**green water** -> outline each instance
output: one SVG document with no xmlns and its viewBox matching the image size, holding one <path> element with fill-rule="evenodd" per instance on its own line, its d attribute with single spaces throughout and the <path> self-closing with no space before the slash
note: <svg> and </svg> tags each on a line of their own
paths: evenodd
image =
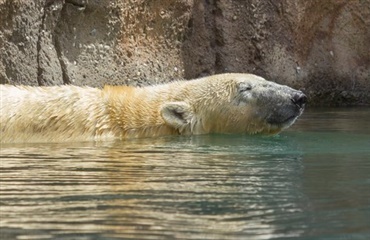
<svg viewBox="0 0 370 240">
<path fill-rule="evenodd" d="M 3 145 L 0 154 L 0 239 L 370 239 L 370 108 L 355 108 L 351 109 L 309 109 L 292 128 L 275 137 L 215 135 L 188 137 L 170 137 L 101 143 Z"/>
</svg>

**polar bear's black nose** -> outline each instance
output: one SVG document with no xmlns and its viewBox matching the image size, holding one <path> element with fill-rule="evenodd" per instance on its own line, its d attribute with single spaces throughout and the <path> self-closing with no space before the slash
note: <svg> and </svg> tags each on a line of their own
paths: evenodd
<svg viewBox="0 0 370 240">
<path fill-rule="evenodd" d="M 299 93 L 295 93 L 293 97 L 291 99 L 292 102 L 301 108 L 303 108 L 307 101 L 307 99 L 306 95 L 301 92 L 297 92 Z"/>
</svg>

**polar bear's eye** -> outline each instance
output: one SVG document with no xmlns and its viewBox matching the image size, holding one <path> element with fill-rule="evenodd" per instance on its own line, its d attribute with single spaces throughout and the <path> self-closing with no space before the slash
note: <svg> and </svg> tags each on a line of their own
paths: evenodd
<svg viewBox="0 0 370 240">
<path fill-rule="evenodd" d="M 243 82 L 239 84 L 238 88 L 239 92 L 243 92 L 252 90 L 252 85 L 248 83 Z"/>
</svg>

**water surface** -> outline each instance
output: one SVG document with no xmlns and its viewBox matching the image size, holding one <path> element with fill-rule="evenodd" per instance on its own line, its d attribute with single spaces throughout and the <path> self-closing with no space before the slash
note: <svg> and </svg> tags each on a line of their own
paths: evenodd
<svg viewBox="0 0 370 240">
<path fill-rule="evenodd" d="M 370 108 L 356 108 L 352 109 L 309 109 L 292 128 L 275 137 L 223 135 L 209 135 L 190 137 L 170 137 L 98 143 L 26 144 L 2 145 L 0 156 L 0 239 L 370 239 Z"/>
</svg>

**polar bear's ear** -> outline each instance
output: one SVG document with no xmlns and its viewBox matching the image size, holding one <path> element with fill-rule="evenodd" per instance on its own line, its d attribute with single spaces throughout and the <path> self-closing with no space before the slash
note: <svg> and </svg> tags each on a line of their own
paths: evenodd
<svg viewBox="0 0 370 240">
<path fill-rule="evenodd" d="M 160 113 L 165 122 L 169 125 L 177 129 L 182 129 L 188 125 L 189 125 L 193 116 L 193 112 L 192 109 L 189 104 L 188 104 L 184 102 L 170 102 L 163 104 L 160 110 Z"/>
</svg>

